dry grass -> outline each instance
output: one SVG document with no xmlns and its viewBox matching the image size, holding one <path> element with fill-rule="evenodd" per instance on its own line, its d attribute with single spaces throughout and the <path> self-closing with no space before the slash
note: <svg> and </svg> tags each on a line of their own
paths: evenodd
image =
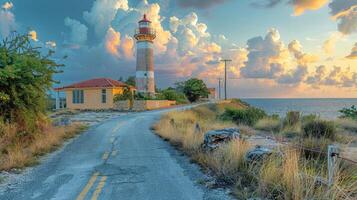
<svg viewBox="0 0 357 200">
<path fill-rule="evenodd" d="M 262 162 L 252 163 L 248 163 L 245 159 L 246 152 L 251 148 L 249 144 L 243 140 L 235 140 L 230 142 L 211 152 L 205 152 L 200 148 L 203 141 L 204 133 L 210 130 L 228 127 L 234 127 L 234 123 L 221 121 L 216 118 L 221 112 L 218 110 L 224 110 L 224 104 L 202 106 L 191 110 L 176 112 L 172 112 L 164 115 L 158 123 L 153 127 L 157 134 L 179 147 L 184 151 L 203 167 L 208 169 L 216 175 L 218 179 L 232 187 L 234 193 L 238 199 L 246 199 L 259 196 L 265 199 L 289 199 L 293 200 L 310 199 L 334 199 L 343 200 L 349 197 L 355 198 L 357 194 L 357 167 L 354 166 L 344 167 L 340 169 L 334 186 L 330 188 L 325 185 L 320 183 L 316 177 L 319 176 L 326 179 L 326 164 L 323 159 L 314 159 L 320 157 L 320 155 L 308 155 L 303 151 L 297 151 L 293 149 L 285 149 L 283 154 L 279 156 L 275 155 Z M 298 143 L 309 148 L 327 149 L 327 144 L 332 141 L 322 138 L 318 139 L 309 137 Z M 242 134 L 250 135 L 255 134 L 255 130 L 250 127 L 244 126 L 239 126 Z M 275 127 L 269 124 L 273 122 L 267 119 L 260 122 L 261 127 Z M 301 131 L 298 125 L 286 127 L 289 131 L 297 133 Z M 273 121 L 277 127 L 278 122 Z"/>
<path fill-rule="evenodd" d="M 346 118 L 340 118 L 342 119 L 338 119 L 335 121 L 336 125 L 342 128 L 353 132 L 357 134 L 357 121 L 355 120 L 350 119 Z"/>
<path fill-rule="evenodd" d="M 259 130 L 267 131 L 272 132 L 278 132 L 281 126 L 281 121 L 278 119 L 277 119 L 270 117 L 265 117 L 257 122 L 254 127 L 255 128 Z"/>
<path fill-rule="evenodd" d="M 47 123 L 42 126 L 41 131 L 30 135 L 21 135 L 15 125 L 7 125 L 5 129 L 3 129 L 3 134 L 0 139 L 0 148 L 1 152 L 0 163 L 0 170 L 9 170 L 15 168 L 21 168 L 25 167 L 30 166 L 38 162 L 38 156 L 43 155 L 52 151 L 59 147 L 64 141 L 68 139 L 73 137 L 85 129 L 85 126 L 78 124 L 73 124 L 68 126 L 62 127 L 54 127 L 48 123 Z"/>
</svg>

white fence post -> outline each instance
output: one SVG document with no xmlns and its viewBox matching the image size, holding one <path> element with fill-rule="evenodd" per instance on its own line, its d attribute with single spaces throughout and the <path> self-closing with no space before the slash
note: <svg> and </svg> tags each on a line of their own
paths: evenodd
<svg viewBox="0 0 357 200">
<path fill-rule="evenodd" d="M 339 149 L 337 145 L 329 145 L 328 148 L 328 185 L 331 186 L 333 185 L 334 179 L 335 174 L 336 170 L 337 157 L 339 152 Z"/>
</svg>

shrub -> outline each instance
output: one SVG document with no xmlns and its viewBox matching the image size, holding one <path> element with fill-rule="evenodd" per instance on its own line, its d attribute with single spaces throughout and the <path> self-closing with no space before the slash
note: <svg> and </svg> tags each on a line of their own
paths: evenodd
<svg viewBox="0 0 357 200">
<path fill-rule="evenodd" d="M 305 124 L 309 122 L 314 121 L 320 118 L 318 116 L 314 114 L 309 114 L 311 115 L 306 115 L 302 116 L 302 123 Z"/>
<path fill-rule="evenodd" d="M 114 102 L 128 100 L 132 101 L 134 97 L 132 92 L 131 92 L 129 88 L 125 88 L 122 94 L 115 95 L 114 98 Z"/>
<path fill-rule="evenodd" d="M 300 118 L 301 118 L 300 112 L 296 111 L 290 111 L 286 113 L 286 116 L 284 120 L 284 126 L 295 126 L 300 122 Z"/>
<path fill-rule="evenodd" d="M 336 121 L 336 125 L 346 130 L 352 131 L 353 132 L 357 132 L 357 121 L 352 119 L 346 118 L 340 118 L 342 119 L 337 119 Z"/>
<path fill-rule="evenodd" d="M 230 120 L 238 124 L 243 124 L 247 125 L 252 126 L 259 120 L 267 116 L 267 114 L 262 110 L 258 108 L 250 107 L 249 108 L 243 109 L 236 109 L 226 108 L 225 112 L 221 115 L 221 118 L 224 120 Z"/>
<path fill-rule="evenodd" d="M 184 94 L 175 90 L 176 89 L 171 88 L 167 88 L 167 89 L 160 91 L 160 92 L 157 96 L 158 99 L 167 100 L 175 101 L 179 104 L 184 104 L 188 102 Z"/>
<path fill-rule="evenodd" d="M 200 98 L 204 98 L 208 97 L 209 93 L 208 89 L 207 89 L 206 85 L 202 80 L 194 78 L 192 78 L 182 83 L 183 87 L 183 92 L 186 96 L 189 101 L 191 102 L 195 102 L 199 100 Z"/>
<path fill-rule="evenodd" d="M 279 131 L 280 127 L 281 127 L 281 123 L 279 118 L 271 117 L 266 117 L 257 121 L 257 122 L 254 126 L 255 128 L 259 130 L 270 131 L 276 132 Z"/>
<path fill-rule="evenodd" d="M 336 128 L 334 122 L 330 121 L 322 120 L 313 120 L 315 121 L 311 121 L 303 125 L 304 136 L 306 137 L 310 137 L 320 138 L 325 137 L 323 138 L 335 139 L 336 133 Z"/>
<path fill-rule="evenodd" d="M 356 120 L 357 120 L 357 109 L 354 105 L 352 106 L 350 107 L 352 108 L 344 108 L 338 112 L 342 113 L 342 116 L 339 117 L 344 118 L 350 118 Z"/>
</svg>

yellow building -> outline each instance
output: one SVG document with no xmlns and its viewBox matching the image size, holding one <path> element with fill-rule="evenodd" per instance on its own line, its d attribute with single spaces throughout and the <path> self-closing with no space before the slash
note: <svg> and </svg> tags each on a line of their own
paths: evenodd
<svg viewBox="0 0 357 200">
<path fill-rule="evenodd" d="M 135 88 L 126 84 L 122 82 L 107 78 L 98 78 L 84 81 L 70 85 L 61 88 L 57 88 L 54 90 L 60 92 L 65 92 L 66 96 L 66 104 L 68 109 L 109 109 L 114 108 L 114 103 L 113 99 L 116 94 L 122 94 L 125 88 L 129 88 L 133 92 Z"/>
</svg>

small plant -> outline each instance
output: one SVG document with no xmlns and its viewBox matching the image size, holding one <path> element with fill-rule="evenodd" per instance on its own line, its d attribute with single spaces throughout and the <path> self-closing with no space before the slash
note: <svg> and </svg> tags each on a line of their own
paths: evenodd
<svg viewBox="0 0 357 200">
<path fill-rule="evenodd" d="M 267 114 L 262 110 L 258 108 L 250 107 L 249 108 L 243 109 L 236 109 L 226 108 L 225 112 L 221 115 L 221 118 L 224 120 L 230 120 L 238 124 L 243 124 L 247 125 L 252 126 L 259 120 L 267 116 Z"/>
<path fill-rule="evenodd" d="M 286 116 L 284 122 L 284 126 L 296 126 L 300 121 L 301 117 L 300 112 L 296 111 L 290 111 L 286 113 Z"/>
<path fill-rule="evenodd" d="M 134 97 L 132 92 L 131 92 L 129 88 L 125 88 L 122 94 L 115 95 L 114 98 L 114 102 L 120 101 L 131 100 L 129 101 L 133 100 Z"/>
<path fill-rule="evenodd" d="M 259 120 L 254 126 L 256 129 L 261 130 L 274 132 L 278 132 L 280 130 L 281 124 L 280 119 L 275 117 L 266 117 L 264 118 Z"/>
<path fill-rule="evenodd" d="M 334 123 L 335 122 L 323 120 L 313 120 L 315 121 L 311 121 L 303 125 L 304 137 L 324 138 L 335 139 L 336 135 L 336 127 Z"/>
<path fill-rule="evenodd" d="M 344 108 L 338 112 L 342 113 L 342 116 L 339 117 L 344 118 L 348 118 L 352 119 L 357 120 L 357 109 L 354 105 L 352 106 L 350 107 L 352 108 Z"/>
</svg>

